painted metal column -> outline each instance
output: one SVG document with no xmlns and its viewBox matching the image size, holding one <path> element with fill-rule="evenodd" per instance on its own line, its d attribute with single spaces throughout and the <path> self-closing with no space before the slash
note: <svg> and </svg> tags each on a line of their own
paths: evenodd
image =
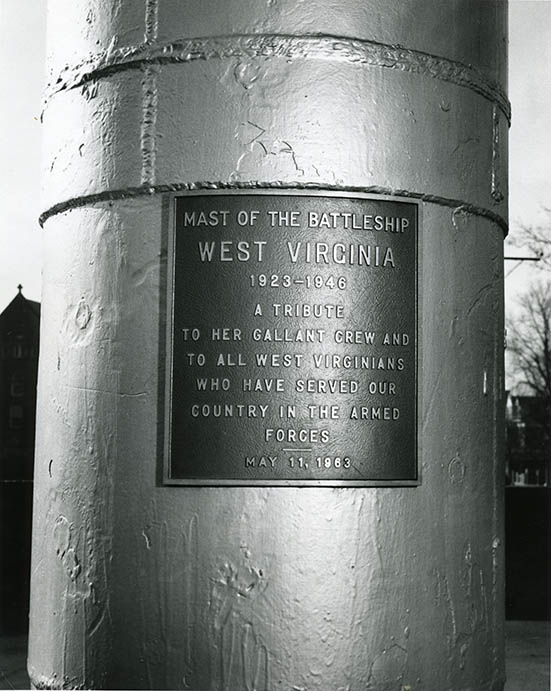
<svg viewBox="0 0 551 691">
<path fill-rule="evenodd" d="M 504 686 L 502 465 L 503 351 L 502 241 L 506 231 L 508 102 L 503 90 L 506 66 L 506 4 L 501 2 L 352 0 L 309 2 L 290 0 L 88 1 L 49 0 L 49 76 L 44 121 L 44 271 L 35 491 L 29 670 L 36 688 L 165 688 L 218 691 L 497 690 Z M 348 198 L 391 199 L 419 205 L 417 419 L 419 486 L 364 487 L 179 486 L 161 481 L 166 410 L 166 353 L 170 271 L 171 194 L 211 189 L 294 192 L 307 189 Z"/>
</svg>

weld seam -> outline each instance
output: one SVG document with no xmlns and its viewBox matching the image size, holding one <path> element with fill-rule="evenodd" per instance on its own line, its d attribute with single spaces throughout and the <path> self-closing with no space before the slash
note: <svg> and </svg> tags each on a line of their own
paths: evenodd
<svg viewBox="0 0 551 691">
<path fill-rule="evenodd" d="M 141 182 L 145 185 L 155 184 L 156 155 L 156 135 L 158 92 L 157 78 L 158 74 L 158 67 L 152 64 L 146 64 L 142 81 L 142 115 L 140 135 L 141 167 Z M 146 0 L 145 5 L 144 28 L 144 44 L 150 46 L 155 44 L 158 38 L 159 23 L 158 18 L 158 0 Z"/>
<path fill-rule="evenodd" d="M 66 67 L 47 91 L 47 100 L 60 91 L 72 89 L 114 73 L 130 69 L 139 69 L 149 64 L 163 64 L 186 63 L 203 60 L 234 58 L 279 57 L 289 60 L 294 58 L 339 59 L 352 64 L 363 64 L 424 75 L 467 88 L 488 100 L 497 104 L 510 124 L 511 108 L 507 96 L 499 84 L 486 78 L 479 70 L 461 62 L 423 52 L 373 41 L 326 35 L 314 35 L 296 36 L 280 34 L 238 34 L 206 38 L 193 38 L 166 44 L 158 44 L 151 35 L 144 44 L 107 50 L 74 67 Z"/>
<path fill-rule="evenodd" d="M 141 182 L 145 185 L 151 185 L 155 183 L 156 169 L 156 158 L 157 151 L 156 142 L 158 93 L 157 76 L 158 68 L 152 65 L 148 65 L 145 70 L 142 83 L 142 114 L 140 134 L 141 162 Z"/>
<path fill-rule="evenodd" d="M 159 24 L 158 17 L 158 0 L 146 0 L 145 7 L 145 19 L 144 23 L 145 27 L 144 36 L 144 40 L 145 44 L 150 44 L 157 41 Z"/>
<path fill-rule="evenodd" d="M 492 117 L 492 153 L 491 176 L 491 196 L 497 204 L 504 200 L 504 195 L 501 188 L 499 173 L 500 167 L 500 130 L 499 113 L 495 103 L 494 103 Z"/>
<path fill-rule="evenodd" d="M 279 190 L 332 191 L 401 197 L 452 208 L 457 213 L 471 214 L 486 218 L 497 224 L 503 230 L 505 237 L 508 233 L 508 224 L 502 216 L 489 209 L 459 200 L 426 193 L 402 189 L 395 189 L 378 186 L 346 186 L 283 182 L 218 182 L 200 181 L 202 182 L 145 185 L 101 192 L 77 197 L 55 204 L 41 214 L 38 222 L 42 228 L 46 221 L 56 215 L 72 209 L 79 208 L 99 202 L 129 199 L 144 196 L 202 190 L 236 190 L 275 189 Z"/>
</svg>

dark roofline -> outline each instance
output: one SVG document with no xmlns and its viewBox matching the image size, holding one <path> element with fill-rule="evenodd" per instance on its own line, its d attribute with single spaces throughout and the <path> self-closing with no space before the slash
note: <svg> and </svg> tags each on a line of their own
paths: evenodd
<svg viewBox="0 0 551 691">
<path fill-rule="evenodd" d="M 28 299 L 22 294 L 21 290 L 20 290 L 0 314 L 0 322 L 2 318 L 19 305 L 23 306 L 29 310 L 35 317 L 39 318 L 40 314 L 41 306 L 39 302 Z"/>
</svg>

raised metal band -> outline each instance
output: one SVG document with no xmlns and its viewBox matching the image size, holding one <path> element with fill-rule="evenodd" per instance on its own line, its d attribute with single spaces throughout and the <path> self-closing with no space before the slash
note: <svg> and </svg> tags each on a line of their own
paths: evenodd
<svg viewBox="0 0 551 691">
<path fill-rule="evenodd" d="M 192 38 L 165 44 L 149 42 L 138 45 L 106 50 L 75 66 L 68 66 L 46 87 L 46 101 L 60 91 L 74 88 L 117 72 L 153 64 L 189 63 L 198 60 L 237 58 L 282 58 L 289 60 L 300 58 L 341 61 L 352 64 L 361 64 L 423 75 L 467 88 L 499 106 L 510 123 L 511 107 L 506 95 L 500 85 L 488 79 L 478 70 L 468 65 L 442 57 L 402 47 L 372 41 L 325 35 L 298 36 L 275 34 L 245 34 L 203 38 Z"/>
<path fill-rule="evenodd" d="M 115 190 L 109 190 L 93 194 L 76 197 L 54 205 L 40 215 L 39 222 L 42 228 L 49 218 L 63 212 L 100 202 L 126 199 L 144 196 L 205 189 L 235 190 L 274 189 L 307 190 L 370 194 L 398 197 L 406 199 L 413 199 L 454 209 L 454 214 L 470 214 L 483 217 L 497 224 L 503 230 L 505 237 L 508 233 L 508 224 L 503 217 L 489 209 L 471 204 L 463 200 L 453 199 L 416 191 L 386 188 L 379 186 L 369 186 L 363 187 L 311 184 L 284 182 L 217 182 L 201 181 L 201 182 L 146 185 Z"/>
</svg>

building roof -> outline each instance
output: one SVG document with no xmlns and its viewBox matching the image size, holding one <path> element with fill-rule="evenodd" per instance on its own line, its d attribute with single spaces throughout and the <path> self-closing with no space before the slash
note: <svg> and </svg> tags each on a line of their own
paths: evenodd
<svg viewBox="0 0 551 691">
<path fill-rule="evenodd" d="M 4 335 L 9 336 L 13 330 L 28 327 L 37 328 L 40 320 L 40 303 L 26 298 L 22 292 L 22 286 L 18 286 L 18 292 L 13 299 L 0 314 L 0 336 Z"/>
<path fill-rule="evenodd" d="M 15 309 L 28 309 L 38 317 L 40 314 L 40 303 L 29 299 L 24 296 L 22 292 L 23 285 L 22 287 L 21 283 L 18 287 L 18 292 L 12 300 L 0 314 L 0 319 L 10 312 Z"/>
</svg>

